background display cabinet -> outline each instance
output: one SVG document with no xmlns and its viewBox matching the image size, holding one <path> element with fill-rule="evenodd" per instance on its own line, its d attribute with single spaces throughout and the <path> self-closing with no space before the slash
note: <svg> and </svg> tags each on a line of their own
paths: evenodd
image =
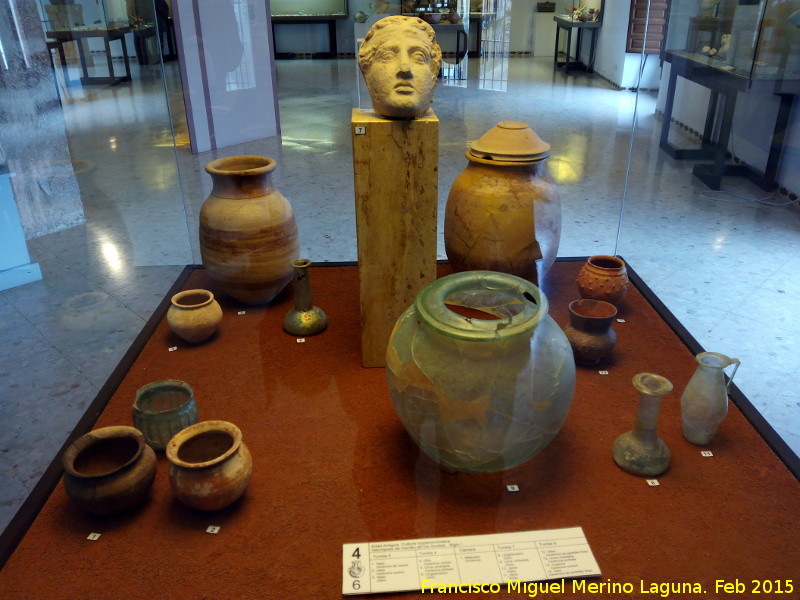
<svg viewBox="0 0 800 600">
<path fill-rule="evenodd" d="M 117 83 L 131 80 L 128 50 L 125 35 L 134 31 L 140 33 L 149 29 L 151 36 L 155 30 L 154 24 L 136 16 L 135 7 L 132 3 L 130 13 L 127 0 L 107 0 L 79 2 L 72 0 L 41 2 L 43 23 L 49 49 L 57 51 L 63 66 L 78 58 L 82 75 L 80 81 L 83 85 Z M 115 42 L 113 51 L 120 50 L 116 55 L 122 58 L 125 72 L 117 75 L 112 62 L 112 42 Z M 95 69 L 92 52 L 105 52 L 107 72 L 101 74 L 102 64 Z"/>
<path fill-rule="evenodd" d="M 746 79 L 749 87 L 753 81 L 800 80 L 800 0 L 704 0 L 699 4 L 692 0 L 676 0 L 671 3 L 666 49 L 668 61 L 673 56 L 684 57 L 704 66 Z"/>
<path fill-rule="evenodd" d="M 676 0 L 671 5 L 664 59 L 670 66 L 660 147 L 675 159 L 712 160 L 711 164 L 696 164 L 692 173 L 713 190 L 720 190 L 723 175 L 744 176 L 766 191 L 775 189 L 795 98 L 800 89 L 800 0 L 704 0 L 699 4 L 692 0 Z M 772 113 L 776 104 L 774 125 L 764 124 L 772 130 L 771 139 L 761 143 L 763 149 L 758 156 L 748 157 L 748 161 L 760 164 L 757 169 L 748 164 L 730 164 L 732 131 L 736 128 L 736 103 L 739 92 L 748 92 L 748 103 L 758 102 L 764 115 Z M 699 95 L 677 85 L 678 76 L 708 89 L 708 100 L 701 148 L 679 149 L 668 140 L 676 99 L 684 107 Z M 769 95 L 778 96 L 777 103 Z M 743 131 L 740 119 L 739 134 Z"/>
<path fill-rule="evenodd" d="M 345 17 L 348 13 L 347 0 L 272 0 L 270 7 L 272 17 Z"/>
<path fill-rule="evenodd" d="M 81 3 L 73 0 L 53 0 L 41 3 L 44 10 L 46 32 L 68 30 L 79 31 L 83 30 L 114 29 L 125 28 L 129 26 L 129 16 L 128 5 L 125 0 L 101 0 Z"/>
<path fill-rule="evenodd" d="M 593 71 L 597 40 L 597 33 L 601 24 L 604 0 L 584 0 L 572 3 L 568 0 L 560 0 L 556 5 L 554 19 L 556 26 L 556 33 L 554 53 L 554 69 L 562 68 L 565 75 L 571 70 Z M 580 59 L 585 29 L 589 38 L 589 48 L 588 59 L 584 63 Z M 564 39 L 563 46 L 560 40 Z M 573 45 L 573 32 L 575 34 Z"/>
<path fill-rule="evenodd" d="M 569 21 L 588 22 L 600 21 L 602 18 L 602 12 L 604 5 L 604 0 L 555 0 L 555 12 L 558 17 Z"/>
</svg>

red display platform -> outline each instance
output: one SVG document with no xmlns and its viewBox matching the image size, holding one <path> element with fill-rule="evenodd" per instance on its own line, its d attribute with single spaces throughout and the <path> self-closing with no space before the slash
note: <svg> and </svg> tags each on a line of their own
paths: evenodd
<svg viewBox="0 0 800 600">
<path fill-rule="evenodd" d="M 633 288 L 619 306 L 618 341 L 612 361 L 595 368 L 579 367 L 574 404 L 561 432 L 542 454 L 507 472 L 480 475 L 445 472 L 418 451 L 399 422 L 389 400 L 384 370 L 361 368 L 357 267 L 311 267 L 314 302 L 329 314 L 327 331 L 302 343 L 282 331 L 281 322 L 292 302 L 288 293 L 268 308 L 243 307 L 225 298 L 201 270 L 191 271 L 179 287 L 212 289 L 223 305 L 224 319 L 218 334 L 202 346 L 189 346 L 173 335 L 159 313 L 141 339 L 141 348 L 102 393 L 95 427 L 130 423 L 135 390 L 152 381 L 171 378 L 187 381 L 195 390 L 201 420 L 220 419 L 237 423 L 254 458 L 253 479 L 243 499 L 216 514 L 199 512 L 181 505 L 171 493 L 163 454 L 148 502 L 132 512 L 107 519 L 85 515 L 71 504 L 59 482 L 0 573 L 0 599 L 169 598 L 255 599 L 338 598 L 342 591 L 342 544 L 582 526 L 603 574 L 590 583 L 630 584 L 629 592 L 574 590 L 570 582 L 550 598 L 797 598 L 800 593 L 800 484 L 735 405 L 709 448 L 694 447 L 681 437 L 680 394 L 696 368 L 693 354 L 647 298 L 644 285 Z M 611 444 L 617 436 L 633 427 L 638 399 L 630 378 L 646 370 L 670 378 L 676 390 L 663 399 L 659 431 L 672 453 L 672 466 L 654 486 L 619 469 L 611 458 Z M 576 276 L 582 262 L 557 262 L 545 288 L 555 321 L 565 324 L 568 303 L 577 297 Z M 2 541 L 8 553 L 25 525 L 24 519 L 38 510 L 34 497 Z M 794 577 L 792 594 L 754 594 L 754 581 L 780 581 L 783 591 Z M 718 582 L 743 584 L 743 594 L 729 594 Z M 530 597 L 504 588 L 497 598 Z M 380 597 L 425 597 L 413 592 Z M 89 413 L 82 427 L 91 427 L 96 413 Z M 210 524 L 221 527 L 217 534 L 205 533 Z M 689 589 L 679 593 L 669 591 L 671 585 Z M 86 539 L 92 532 L 102 534 L 95 542 Z M 50 485 L 58 479 L 54 465 Z"/>
</svg>

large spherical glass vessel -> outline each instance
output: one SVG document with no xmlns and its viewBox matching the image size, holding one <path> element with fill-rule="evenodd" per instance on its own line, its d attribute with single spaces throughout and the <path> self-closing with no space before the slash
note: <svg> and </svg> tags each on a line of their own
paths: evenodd
<svg viewBox="0 0 800 600">
<path fill-rule="evenodd" d="M 564 422 L 571 404 L 575 386 L 575 367 L 570 346 L 564 334 L 548 314 L 548 303 L 543 293 L 530 282 L 515 276 L 491 271 L 468 271 L 443 277 L 426 286 L 396 323 L 387 350 L 388 385 L 395 410 L 410 436 L 429 457 L 447 467 L 465 472 L 494 472 L 514 467 L 535 456 L 555 437 Z"/>
</svg>

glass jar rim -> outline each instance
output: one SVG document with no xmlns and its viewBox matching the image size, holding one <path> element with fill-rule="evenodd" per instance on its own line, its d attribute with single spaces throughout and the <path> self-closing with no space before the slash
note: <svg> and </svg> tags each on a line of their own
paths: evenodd
<svg viewBox="0 0 800 600">
<path fill-rule="evenodd" d="M 187 404 L 194 402 L 193 388 L 187 383 L 183 381 L 174 379 L 169 379 L 152 382 L 138 389 L 135 394 L 135 398 L 133 406 L 133 412 L 142 416 L 164 416 L 184 410 Z M 173 391 L 185 394 L 185 398 L 183 402 L 173 407 L 163 410 L 149 410 L 142 407 L 143 402 L 156 393 L 164 391 Z"/>
<path fill-rule="evenodd" d="M 548 314 L 549 306 L 546 298 L 539 288 L 529 281 L 513 275 L 492 271 L 466 271 L 449 275 L 436 280 L 420 291 L 414 302 L 414 307 L 419 318 L 436 331 L 452 338 L 474 341 L 486 341 L 508 339 L 531 331 Z M 445 303 L 448 297 L 457 292 L 482 290 L 508 293 L 520 301 L 521 311 L 511 317 L 488 320 L 465 317 L 448 308 Z"/>
<path fill-rule="evenodd" d="M 236 155 L 216 159 L 207 163 L 205 167 L 206 172 L 213 176 L 217 175 L 226 176 L 257 176 L 272 172 L 276 167 L 277 164 L 275 160 L 269 157 L 254 155 Z"/>
<path fill-rule="evenodd" d="M 715 352 L 701 352 L 695 356 L 697 362 L 702 366 L 718 369 L 723 369 L 730 365 L 733 361 L 728 356 Z"/>
</svg>

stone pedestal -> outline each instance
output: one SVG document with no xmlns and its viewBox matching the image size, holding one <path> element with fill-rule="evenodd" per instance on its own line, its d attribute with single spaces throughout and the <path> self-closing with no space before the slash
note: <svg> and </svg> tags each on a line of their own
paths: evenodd
<svg viewBox="0 0 800 600">
<path fill-rule="evenodd" d="M 436 278 L 438 178 L 438 140 L 439 122 L 432 110 L 413 120 L 389 119 L 355 109 L 352 114 L 352 132 L 359 269 L 362 353 L 362 364 L 366 367 L 385 367 L 385 355 L 389 337 L 396 320 L 413 301 L 417 293 Z"/>
</svg>

